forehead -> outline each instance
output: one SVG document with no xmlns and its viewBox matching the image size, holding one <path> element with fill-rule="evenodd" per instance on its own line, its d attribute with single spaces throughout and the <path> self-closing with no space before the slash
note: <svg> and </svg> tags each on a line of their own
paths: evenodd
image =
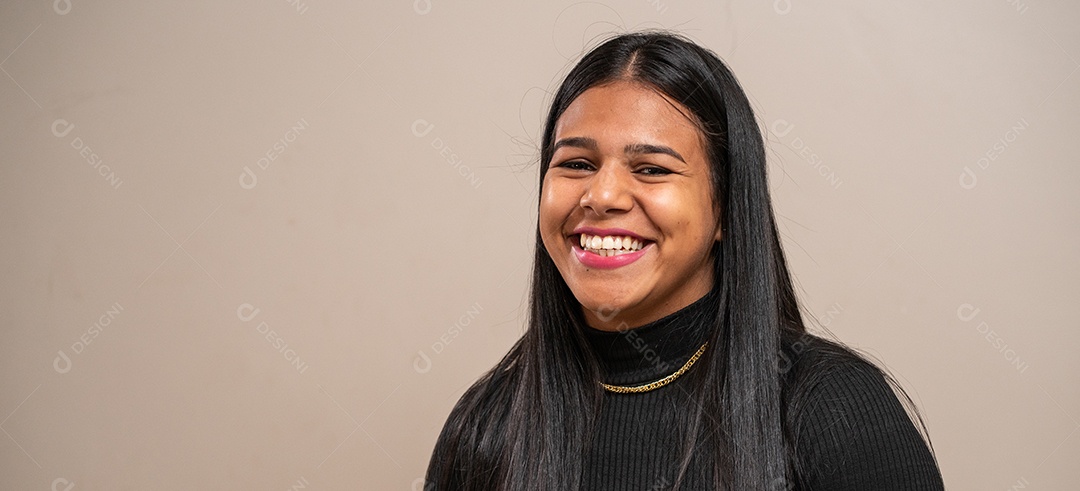
<svg viewBox="0 0 1080 491">
<path fill-rule="evenodd" d="M 690 118 L 688 109 L 652 88 L 638 83 L 620 81 L 587 89 L 571 103 L 557 121 L 554 134 L 555 140 L 570 137 L 589 137 L 597 140 L 603 148 L 605 143 L 619 146 L 628 143 L 661 143 L 674 147 L 681 153 L 701 153 L 703 149 L 703 138 L 700 131 Z"/>
</svg>

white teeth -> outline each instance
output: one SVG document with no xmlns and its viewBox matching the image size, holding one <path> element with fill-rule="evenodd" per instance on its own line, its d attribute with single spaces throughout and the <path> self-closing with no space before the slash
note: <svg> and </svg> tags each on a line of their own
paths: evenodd
<svg viewBox="0 0 1080 491">
<path fill-rule="evenodd" d="M 579 238 L 579 242 L 582 248 L 588 250 L 604 257 L 625 254 L 639 250 L 644 246 L 643 242 L 639 239 L 627 236 L 590 236 L 582 233 Z"/>
</svg>

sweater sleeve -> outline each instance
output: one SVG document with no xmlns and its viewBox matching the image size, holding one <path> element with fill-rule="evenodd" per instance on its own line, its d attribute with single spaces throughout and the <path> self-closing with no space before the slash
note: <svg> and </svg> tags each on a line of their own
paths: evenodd
<svg viewBox="0 0 1080 491">
<path fill-rule="evenodd" d="M 836 491 L 853 490 L 897 491 L 904 490 L 944 490 L 943 480 L 934 457 L 894 392 L 881 373 L 867 362 L 842 363 L 830 369 L 810 390 L 797 436 L 796 449 L 804 466 L 805 475 L 800 479 L 807 489 Z"/>
</svg>

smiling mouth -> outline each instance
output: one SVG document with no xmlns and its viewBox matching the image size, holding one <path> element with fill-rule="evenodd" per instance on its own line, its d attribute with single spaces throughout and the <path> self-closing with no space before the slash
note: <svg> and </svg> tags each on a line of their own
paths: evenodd
<svg viewBox="0 0 1080 491">
<path fill-rule="evenodd" d="M 615 235 L 607 236 L 603 236 L 583 234 L 579 234 L 574 241 L 575 237 L 571 235 L 571 240 L 575 242 L 583 250 L 604 257 L 614 256 L 633 253 L 640 250 L 651 242 L 651 241 L 636 238 L 628 236 L 621 236 Z"/>
</svg>

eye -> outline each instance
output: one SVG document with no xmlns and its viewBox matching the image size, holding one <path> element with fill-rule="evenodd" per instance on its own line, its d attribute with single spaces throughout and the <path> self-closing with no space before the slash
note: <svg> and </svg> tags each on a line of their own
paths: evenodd
<svg viewBox="0 0 1080 491">
<path fill-rule="evenodd" d="M 673 173 L 665 168 L 654 166 L 645 166 L 638 170 L 639 173 L 650 176 L 660 176 L 665 175 Z"/>
<path fill-rule="evenodd" d="M 573 160 L 565 162 L 556 165 L 556 167 L 566 168 L 572 170 L 589 170 L 592 166 L 588 162 L 580 160 Z"/>
</svg>

